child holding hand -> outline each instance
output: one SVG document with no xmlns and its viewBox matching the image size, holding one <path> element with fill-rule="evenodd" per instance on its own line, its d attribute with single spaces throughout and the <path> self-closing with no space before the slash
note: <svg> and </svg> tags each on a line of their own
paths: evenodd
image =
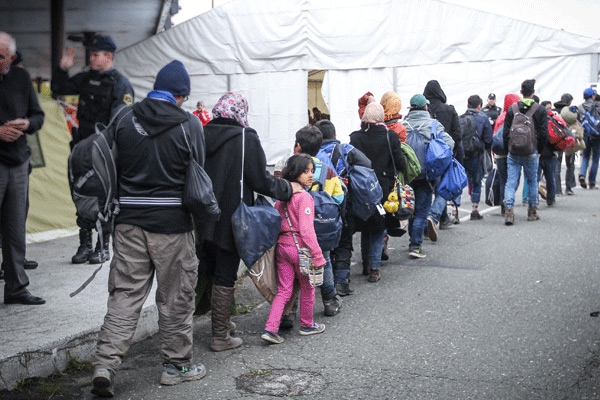
<svg viewBox="0 0 600 400">
<path fill-rule="evenodd" d="M 314 227 L 314 202 L 312 197 L 307 191 L 295 192 L 288 202 L 276 201 L 275 206 L 282 218 L 276 253 L 277 267 L 279 284 L 277 293 L 272 303 L 264 333 L 260 336 L 265 341 L 276 344 L 282 343 L 284 339 L 278 335 L 279 326 L 285 306 L 291 297 L 295 280 L 299 280 L 300 288 L 300 335 L 306 335 L 321 334 L 325 329 L 325 325 L 314 323 L 313 318 L 313 310 L 315 299 L 315 288 L 310 284 L 309 277 L 300 273 L 298 249 L 293 234 L 301 247 L 305 247 L 309 249 L 315 265 L 319 268 L 324 268 L 326 261 L 318 244 Z M 313 183 L 314 164 L 312 158 L 306 154 L 298 154 L 290 157 L 282 172 L 282 177 L 291 182 L 296 182 L 308 189 Z"/>
</svg>

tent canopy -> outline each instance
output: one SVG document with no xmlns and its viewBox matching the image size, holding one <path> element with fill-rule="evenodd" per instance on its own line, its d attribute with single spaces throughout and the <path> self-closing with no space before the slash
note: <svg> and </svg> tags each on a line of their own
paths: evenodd
<svg viewBox="0 0 600 400">
<path fill-rule="evenodd" d="M 571 92 L 578 102 L 584 88 L 597 80 L 599 43 L 594 39 L 436 0 L 333 0 L 325 2 L 315 0 L 267 2 L 235 0 L 117 53 L 116 65 L 132 82 L 139 100 L 152 88 L 156 74 L 162 66 L 174 59 L 182 61 L 190 74 L 192 82 L 192 101 L 185 105 L 191 111 L 198 100 L 203 100 L 209 110 L 227 90 L 239 91 L 248 98 L 250 106 L 250 123 L 259 133 L 269 160 L 272 164 L 292 149 L 295 132 L 307 123 L 308 73 L 313 70 L 325 70 L 321 91 L 340 140 L 347 141 L 349 133 L 358 128 L 357 99 L 368 90 L 379 100 L 385 91 L 396 91 L 408 107 L 408 100 L 414 93 L 421 93 L 429 80 L 438 79 L 451 104 L 462 114 L 469 95 L 478 94 L 484 99 L 490 91 L 496 93 L 500 107 L 505 93 L 518 93 L 522 80 L 537 78 L 536 93 L 543 100 L 557 101 L 562 93 Z"/>
</svg>

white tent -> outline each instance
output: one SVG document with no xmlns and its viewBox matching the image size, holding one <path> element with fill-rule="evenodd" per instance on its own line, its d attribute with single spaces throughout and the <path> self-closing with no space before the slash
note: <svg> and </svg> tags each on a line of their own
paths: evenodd
<svg viewBox="0 0 600 400">
<path fill-rule="evenodd" d="M 392 90 L 399 94 L 406 108 L 412 94 L 421 92 L 431 78 L 439 81 L 451 104 L 461 113 L 466 109 L 466 98 L 477 93 L 484 99 L 489 92 L 496 92 L 500 107 L 505 93 L 518 93 L 522 80 L 536 78 L 536 94 L 543 100 L 557 101 L 564 92 L 572 93 L 578 103 L 584 88 L 597 81 L 600 44 L 594 39 L 436 0 L 282 0 L 275 2 L 256 0 L 235 0 L 117 53 L 116 66 L 131 80 L 139 100 L 151 89 L 157 70 L 175 58 L 185 63 L 192 80 L 191 101 L 185 105 L 191 111 L 198 100 L 203 100 L 209 109 L 228 90 L 239 91 L 248 98 L 250 106 L 250 125 L 258 131 L 269 161 L 273 163 L 292 149 L 295 132 L 307 123 L 308 93 L 308 76 L 311 71 L 324 70 L 322 94 L 340 139 L 347 142 L 347 135 L 358 128 L 357 99 L 369 90 L 378 100 L 384 92 Z"/>
</svg>

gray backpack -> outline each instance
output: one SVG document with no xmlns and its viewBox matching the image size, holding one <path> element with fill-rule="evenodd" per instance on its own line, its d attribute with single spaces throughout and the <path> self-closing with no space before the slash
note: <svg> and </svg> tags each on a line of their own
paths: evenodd
<svg viewBox="0 0 600 400">
<path fill-rule="evenodd" d="M 533 154 L 537 148 L 537 140 L 535 127 L 531 117 L 532 117 L 539 107 L 539 104 L 533 103 L 529 110 L 525 114 L 521 113 L 517 103 L 511 106 L 514 114 L 514 118 L 510 129 L 508 142 L 509 146 L 509 153 L 518 156 L 528 156 Z"/>
</svg>

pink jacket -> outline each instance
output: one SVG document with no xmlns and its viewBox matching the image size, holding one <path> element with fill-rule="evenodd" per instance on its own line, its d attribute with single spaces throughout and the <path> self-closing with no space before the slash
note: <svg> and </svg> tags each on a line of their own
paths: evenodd
<svg viewBox="0 0 600 400">
<path fill-rule="evenodd" d="M 293 227 L 296 238 L 300 247 L 306 247 L 310 250 L 315 266 L 324 266 L 326 263 L 321 250 L 317 241 L 316 234 L 314 228 L 314 201 L 312 197 L 308 192 L 302 191 L 293 194 L 292 198 L 287 203 L 288 212 Z M 286 203 L 278 200 L 275 204 L 275 207 L 279 212 L 282 218 L 278 243 L 291 246 L 296 246 L 291 233 L 290 228 L 284 209 Z"/>
</svg>

